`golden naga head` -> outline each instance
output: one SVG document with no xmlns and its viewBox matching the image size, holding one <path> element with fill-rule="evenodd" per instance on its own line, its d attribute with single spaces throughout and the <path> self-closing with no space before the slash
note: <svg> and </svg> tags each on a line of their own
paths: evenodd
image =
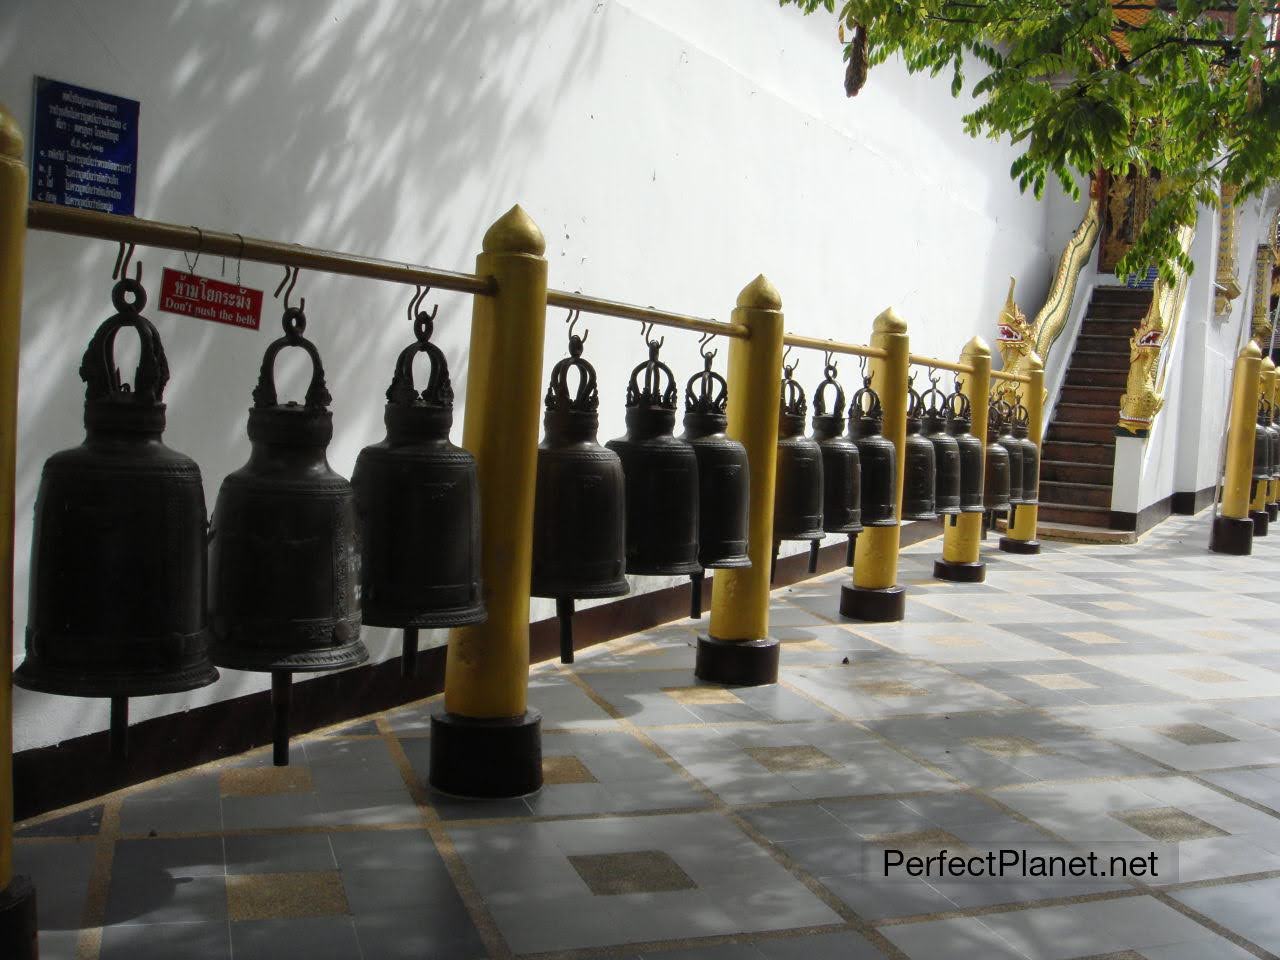
<svg viewBox="0 0 1280 960">
<path fill-rule="evenodd" d="M 1033 347 L 1031 326 L 1026 317 L 1014 300 L 1016 281 L 1015 277 L 1011 277 L 1006 301 L 1000 312 L 997 324 L 997 342 L 1006 369 L 1011 369 L 1015 362 L 1029 354 Z"/>
</svg>

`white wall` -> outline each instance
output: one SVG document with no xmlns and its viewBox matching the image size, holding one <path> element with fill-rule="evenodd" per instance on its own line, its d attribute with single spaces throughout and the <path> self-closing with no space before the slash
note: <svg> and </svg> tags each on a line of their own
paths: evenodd
<svg viewBox="0 0 1280 960">
<path fill-rule="evenodd" d="M 892 303 L 910 323 L 913 350 L 951 358 L 975 331 L 990 339 L 1010 272 L 1024 304 L 1039 304 L 1061 245 L 1046 249 L 1045 210 L 1008 181 L 1009 147 L 965 137 L 944 82 L 909 77 L 893 63 L 876 69 L 860 97 L 846 100 L 834 23 L 762 0 L 594 0 L 379 2 L 159 0 L 12 0 L 0 6 L 0 97 L 27 126 L 35 74 L 141 100 L 140 216 L 457 269 L 470 269 L 486 226 L 516 201 L 521 202 L 546 233 L 552 286 L 725 319 L 740 288 L 763 270 L 782 292 L 790 330 L 865 342 L 873 316 Z M 114 248 L 107 243 L 32 233 L 28 245 L 20 386 L 16 627 L 25 627 L 30 521 L 42 461 L 82 438 L 79 356 L 94 327 L 107 316 Z M 210 504 L 222 477 L 246 459 L 245 417 L 260 355 L 277 328 L 271 308 L 259 333 L 153 312 L 172 364 L 167 441 L 202 465 Z M 312 336 L 327 362 L 336 424 L 330 462 L 346 474 L 362 446 L 381 437 L 382 399 L 396 351 L 411 338 L 403 317 L 409 291 L 396 286 L 302 273 Z M 636 324 L 590 317 L 588 353 L 601 372 L 602 441 L 622 432 L 624 376 L 644 356 Z M 28 749 L 106 727 L 106 704 L 16 692 L 16 747 Z M 433 293 L 440 306 L 436 335 L 451 361 L 460 401 L 466 389 L 467 297 Z M 195 693 L 136 702 L 137 720 L 264 688 L 266 677 L 226 671 L 218 684 Z M 695 338 L 669 332 L 664 356 L 683 380 L 695 371 Z M 139 250 L 153 296 L 162 266 L 181 266 L 180 255 Z M 378 660 L 398 653 L 390 631 L 368 630 L 365 639 Z M 244 282 L 271 291 L 280 272 L 244 264 Z M 548 324 L 547 359 L 563 354 L 564 330 L 558 315 Z M 281 361 L 285 390 L 302 390 L 303 364 Z M 804 358 L 798 373 L 814 385 L 822 367 L 817 355 Z M 205 257 L 199 272 L 218 276 L 219 261 Z M 552 614 L 550 601 L 534 601 L 534 618 Z M 667 585 L 648 578 L 637 589 Z"/>
</svg>

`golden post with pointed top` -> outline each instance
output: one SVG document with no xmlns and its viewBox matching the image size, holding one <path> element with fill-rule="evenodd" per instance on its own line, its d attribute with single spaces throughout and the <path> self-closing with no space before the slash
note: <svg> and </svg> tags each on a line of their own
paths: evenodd
<svg viewBox="0 0 1280 960">
<path fill-rule="evenodd" d="M 980 557 L 980 547 L 983 536 L 983 514 L 974 512 L 950 517 L 945 521 L 943 540 L 943 555 L 934 565 L 935 578 L 957 582 L 981 582 L 985 580 L 985 564 Z M 974 336 L 961 351 L 960 362 L 972 367 L 973 372 L 963 383 L 962 391 L 971 403 L 971 433 L 982 443 L 984 464 L 988 422 L 988 399 L 990 390 L 991 354 L 990 349 L 982 337 Z M 1043 372 L 1041 367 L 1041 389 Z"/>
<path fill-rule="evenodd" d="M 1251 553 L 1255 525 L 1249 516 L 1249 505 L 1262 352 L 1256 343 L 1251 340 L 1240 350 L 1234 365 L 1232 400 L 1230 407 L 1220 514 L 1214 518 L 1209 545 L 1210 551 L 1235 555 L 1247 555 Z"/>
<path fill-rule="evenodd" d="M 496 282 L 495 295 L 474 297 L 462 444 L 476 457 L 481 506 L 482 578 L 488 618 L 484 623 L 452 630 L 447 644 L 444 710 L 433 715 L 429 780 L 439 790 L 461 796 L 518 796 L 541 787 L 540 715 L 527 707 L 532 536 L 548 268 L 543 235 L 525 211 L 516 204 L 486 232 L 475 272 Z"/>
<path fill-rule="evenodd" d="M 775 683 L 778 669 L 778 641 L 768 637 L 774 496 L 779 419 L 778 409 L 779 377 L 783 352 L 783 317 L 780 293 L 762 274 L 740 291 L 731 319 L 749 328 L 749 338 L 731 340 L 728 364 L 727 434 L 745 445 L 749 467 L 749 518 L 748 551 L 751 567 L 717 570 L 714 574 L 709 635 L 698 638 L 695 674 L 701 680 L 738 685 Z"/>
<path fill-rule="evenodd" d="M 843 616 L 864 621 L 883 622 L 902 620 L 905 614 L 905 588 L 897 583 L 900 536 L 900 523 L 889 526 L 867 527 L 857 535 L 852 585 L 842 586 L 840 611 Z M 895 486 L 895 510 L 901 515 L 908 393 L 909 343 L 906 322 L 889 307 L 875 319 L 870 344 L 885 351 L 886 357 L 873 359 L 869 366 L 872 387 L 880 397 L 883 410 L 883 435 L 894 444 L 896 455 Z"/>
<path fill-rule="evenodd" d="M 1041 457 L 1043 430 L 1044 365 L 1039 355 L 1032 351 L 1026 357 L 1025 373 L 1029 376 L 1029 382 L 1025 386 L 1025 405 L 1027 412 L 1027 439 L 1036 447 L 1036 472 L 1029 486 L 1024 472 L 1023 481 L 1023 502 L 1017 505 L 1007 535 L 1000 539 L 999 546 L 1001 551 L 1020 554 L 1039 554 L 1041 545 L 1037 539 L 1039 464 Z"/>
<path fill-rule="evenodd" d="M 0 766 L 0 956 L 17 960 L 34 960 L 37 956 L 36 902 L 34 889 L 27 878 L 13 875 L 13 765 L 12 704 L 14 529 L 18 376 L 28 184 L 23 136 L 15 118 L 0 104 Z"/>
<path fill-rule="evenodd" d="M 1250 507 L 1250 517 L 1254 524 L 1254 537 L 1267 536 L 1269 532 L 1270 516 L 1268 504 L 1271 481 L 1269 474 L 1271 461 L 1270 448 L 1271 434 L 1265 421 L 1269 419 L 1269 403 L 1272 390 L 1272 381 L 1275 375 L 1275 366 L 1269 357 L 1264 357 L 1259 365 L 1258 384 L 1259 397 L 1255 419 L 1255 443 L 1260 439 L 1265 441 L 1261 454 L 1265 463 L 1260 465 L 1267 476 L 1253 479 Z M 1256 475 L 1258 467 L 1251 467 L 1251 473 Z M 1260 456 L 1259 451 L 1255 451 L 1255 457 Z"/>
</svg>

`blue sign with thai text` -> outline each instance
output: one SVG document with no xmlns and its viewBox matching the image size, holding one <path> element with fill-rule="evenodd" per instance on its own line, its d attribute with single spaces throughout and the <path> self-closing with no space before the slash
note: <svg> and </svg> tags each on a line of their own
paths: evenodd
<svg viewBox="0 0 1280 960">
<path fill-rule="evenodd" d="M 139 102 L 36 76 L 33 119 L 32 200 L 123 215 L 134 214 L 137 174 Z"/>
</svg>

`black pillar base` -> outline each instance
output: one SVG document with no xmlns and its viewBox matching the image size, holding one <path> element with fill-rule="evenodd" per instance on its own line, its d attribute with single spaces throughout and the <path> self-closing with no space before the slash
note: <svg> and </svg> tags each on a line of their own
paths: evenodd
<svg viewBox="0 0 1280 960">
<path fill-rule="evenodd" d="M 935 561 L 933 572 L 935 578 L 952 582 L 973 583 L 985 582 L 985 575 L 986 565 L 984 561 L 968 562 L 954 562 L 940 559 Z"/>
<path fill-rule="evenodd" d="M 1041 543 L 1037 540 L 1024 541 L 1007 536 L 1002 536 L 999 541 L 999 549 L 1004 552 L 1018 554 L 1033 555 L 1041 553 Z"/>
<path fill-rule="evenodd" d="M 1209 549 L 1213 552 L 1243 556 L 1251 554 L 1252 541 L 1254 533 L 1254 524 L 1250 518 L 1232 518 L 1220 515 L 1214 518 L 1210 538 Z"/>
<path fill-rule="evenodd" d="M 432 787 L 446 794 L 472 798 L 509 798 L 533 793 L 542 787 L 541 714 L 531 708 L 522 716 L 510 718 L 480 719 L 451 714 L 441 710 L 432 714 L 429 780 Z"/>
<path fill-rule="evenodd" d="M 1266 510 L 1257 511 L 1251 510 L 1249 514 L 1249 518 L 1252 522 L 1254 528 L 1253 532 L 1255 537 L 1263 537 L 1268 535 L 1269 527 L 1269 518 Z"/>
<path fill-rule="evenodd" d="M 870 622 L 891 622 L 903 620 L 905 615 L 905 587 L 896 584 L 890 587 L 876 589 L 845 585 L 841 588 L 840 612 L 843 617 Z"/>
<path fill-rule="evenodd" d="M 1268 503 L 1266 509 L 1270 522 L 1274 523 L 1280 520 L 1280 502 L 1275 503 Z"/>
<path fill-rule="evenodd" d="M 745 641 L 726 641 L 703 635 L 698 638 L 695 665 L 695 677 L 706 682 L 737 686 L 751 686 L 777 683 L 779 663 L 779 641 L 771 638 Z"/>
<path fill-rule="evenodd" d="M 10 960 L 38 960 L 36 895 L 35 889 L 28 877 L 14 876 L 8 887 L 0 891 L 0 956 Z"/>
</svg>

